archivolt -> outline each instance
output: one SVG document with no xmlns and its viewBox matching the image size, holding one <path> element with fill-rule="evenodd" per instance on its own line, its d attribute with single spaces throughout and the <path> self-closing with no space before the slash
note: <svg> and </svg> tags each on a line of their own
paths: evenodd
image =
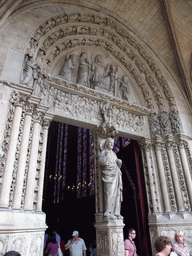
<svg viewBox="0 0 192 256">
<path fill-rule="evenodd" d="M 110 53 L 128 71 L 142 93 L 146 103 L 147 107 L 151 109 L 153 117 L 159 115 L 158 119 L 164 119 L 162 123 L 171 116 L 180 128 L 180 123 L 176 104 L 167 82 L 161 71 L 158 67 L 154 60 L 147 51 L 135 38 L 129 31 L 115 20 L 111 18 L 93 14 L 83 14 L 79 12 L 69 14 L 65 13 L 59 16 L 52 17 L 37 28 L 34 34 L 31 38 L 26 52 L 33 56 L 34 60 L 41 68 L 42 72 L 49 72 L 50 68 L 65 53 L 71 49 L 77 47 L 99 47 Z M 178 132 L 179 130 L 171 132 Z"/>
</svg>

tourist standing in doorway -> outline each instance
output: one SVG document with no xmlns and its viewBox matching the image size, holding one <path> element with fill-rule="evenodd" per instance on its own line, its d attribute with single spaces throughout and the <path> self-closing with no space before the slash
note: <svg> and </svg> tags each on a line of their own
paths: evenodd
<svg viewBox="0 0 192 256">
<path fill-rule="evenodd" d="M 134 240 L 136 236 L 136 232 L 135 229 L 131 228 L 129 229 L 128 230 L 128 239 L 125 240 L 124 245 L 125 252 L 125 256 L 137 256 L 135 243 L 134 243 L 133 239 Z"/>
<path fill-rule="evenodd" d="M 79 238 L 79 232 L 77 231 L 73 231 L 72 236 L 73 238 L 68 241 L 65 247 L 65 250 L 69 250 L 70 254 L 70 256 L 86 256 L 86 250 L 87 250 L 84 240 L 81 238 Z"/>
</svg>

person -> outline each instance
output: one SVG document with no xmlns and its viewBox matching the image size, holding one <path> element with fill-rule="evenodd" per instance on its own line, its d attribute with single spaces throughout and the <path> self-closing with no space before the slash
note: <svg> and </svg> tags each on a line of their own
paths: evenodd
<svg viewBox="0 0 192 256">
<path fill-rule="evenodd" d="M 155 247 L 157 252 L 156 256 L 168 256 L 170 254 L 172 247 L 172 243 L 170 238 L 166 236 L 158 236 L 160 237 L 156 238 L 155 243 Z"/>
<path fill-rule="evenodd" d="M 104 148 L 101 152 L 99 158 L 99 162 L 101 166 L 102 174 L 103 185 L 104 199 L 104 216 L 113 219 L 117 218 L 121 219 L 122 218 L 120 214 L 120 208 L 122 200 L 122 176 L 120 168 L 122 164 L 121 160 L 117 158 L 116 154 L 112 151 L 114 143 L 114 139 L 110 138 L 107 138 L 105 142 Z"/>
<path fill-rule="evenodd" d="M 136 232 L 134 228 L 129 228 L 128 231 L 128 240 L 127 238 L 124 242 L 125 256 L 129 256 L 129 255 L 133 256 L 137 256 L 136 247 L 135 242 L 132 240 L 134 240 L 136 236 Z"/>
<path fill-rule="evenodd" d="M 173 245 L 173 251 L 179 256 L 189 256 L 190 254 L 189 255 L 189 250 L 187 245 L 188 244 L 184 243 L 185 239 L 184 234 L 183 232 L 178 230 L 178 231 L 175 232 L 175 243 Z"/>
<path fill-rule="evenodd" d="M 8 251 L 8 252 L 3 255 L 6 256 L 21 256 L 21 254 L 19 252 L 15 251 Z"/>
<path fill-rule="evenodd" d="M 51 236 L 51 237 L 48 243 L 46 248 L 45 249 L 45 253 L 48 253 L 49 256 L 57 256 L 59 245 L 59 244 L 56 240 L 56 236 L 53 232 Z"/>
<path fill-rule="evenodd" d="M 45 233 L 44 240 L 44 249 L 46 248 L 47 244 L 51 237 L 52 233 L 54 233 L 56 237 L 56 241 L 60 244 L 61 240 L 61 238 L 59 234 L 57 233 L 57 229 L 52 228 L 54 227 L 51 227 L 47 228 L 47 229 Z"/>
<path fill-rule="evenodd" d="M 85 243 L 83 239 L 79 237 L 79 232 L 77 231 L 73 231 L 72 236 L 73 238 L 69 240 L 68 241 L 65 247 L 65 250 L 69 250 L 70 256 L 86 256 L 86 251 L 87 249 Z"/>
</svg>

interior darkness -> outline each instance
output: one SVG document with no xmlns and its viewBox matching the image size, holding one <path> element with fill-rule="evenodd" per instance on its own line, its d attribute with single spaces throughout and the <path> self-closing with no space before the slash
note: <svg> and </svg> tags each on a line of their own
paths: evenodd
<svg viewBox="0 0 192 256">
<path fill-rule="evenodd" d="M 95 195 L 77 198 L 76 194 L 76 190 L 68 192 L 62 191 L 63 199 L 58 203 L 54 203 L 54 184 L 50 182 L 49 175 L 55 171 L 58 125 L 57 121 L 52 123 L 49 129 L 49 136 L 47 148 L 47 154 L 45 172 L 43 210 L 46 214 L 46 221 L 48 226 L 57 226 L 61 238 L 66 241 L 71 238 L 72 232 L 74 230 L 78 230 L 81 236 L 85 241 L 87 248 L 91 242 L 92 242 L 96 235 L 94 226 L 95 220 Z M 138 255 L 151 255 L 148 226 L 147 213 L 147 204 L 143 173 L 140 149 L 136 141 L 131 140 L 129 145 L 121 149 L 117 154 L 118 158 L 122 159 L 123 165 L 121 169 L 123 182 L 123 200 L 121 210 L 121 214 L 124 218 L 124 238 L 127 239 L 127 229 L 131 227 L 135 228 L 137 233 L 135 241 Z M 69 125 L 66 167 L 67 172 L 66 181 L 67 185 L 72 185 L 77 183 L 77 127 Z"/>
</svg>

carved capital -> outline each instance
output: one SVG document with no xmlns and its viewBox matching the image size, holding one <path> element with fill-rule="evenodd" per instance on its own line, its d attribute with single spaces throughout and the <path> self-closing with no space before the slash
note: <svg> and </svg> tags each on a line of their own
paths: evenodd
<svg viewBox="0 0 192 256">
<path fill-rule="evenodd" d="M 34 123 L 40 123 L 40 125 L 43 121 L 43 113 L 42 112 L 38 112 L 36 111 L 33 116 Z"/>
<path fill-rule="evenodd" d="M 32 115 L 35 107 L 36 106 L 32 103 L 28 103 L 26 106 L 26 115 Z"/>
<path fill-rule="evenodd" d="M 156 151 L 161 151 L 162 145 L 163 145 L 161 137 L 157 136 L 156 136 L 153 141 L 155 146 Z"/>
<path fill-rule="evenodd" d="M 10 102 L 14 104 L 15 106 L 19 106 L 23 108 L 25 103 L 27 99 L 27 97 L 16 91 L 13 91 L 12 95 L 11 96 Z"/>
</svg>

